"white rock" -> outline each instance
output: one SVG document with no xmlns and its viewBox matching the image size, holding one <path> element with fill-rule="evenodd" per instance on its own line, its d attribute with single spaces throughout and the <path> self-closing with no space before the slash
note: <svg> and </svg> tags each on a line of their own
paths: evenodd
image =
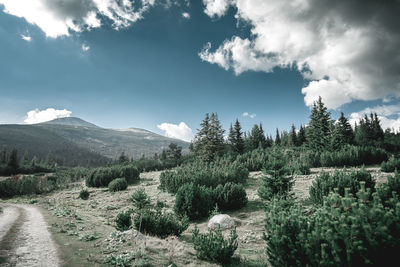
<svg viewBox="0 0 400 267">
<path fill-rule="evenodd" d="M 208 228 L 213 229 L 217 229 L 220 227 L 221 230 L 233 228 L 235 226 L 235 222 L 229 215 L 225 214 L 219 214 L 214 216 L 209 220 L 208 227 Z"/>
</svg>

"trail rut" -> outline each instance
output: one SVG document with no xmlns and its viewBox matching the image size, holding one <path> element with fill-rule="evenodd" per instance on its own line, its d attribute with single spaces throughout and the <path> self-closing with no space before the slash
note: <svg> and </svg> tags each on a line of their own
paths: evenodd
<svg viewBox="0 0 400 267">
<path fill-rule="evenodd" d="M 31 205 L 17 204 L 0 204 L 4 211 L 0 215 L 0 256 L 1 258 L 0 267 L 7 266 L 38 266 L 43 267 L 52 266 L 60 266 L 60 261 L 58 257 L 56 245 L 52 239 L 46 223 L 40 211 L 37 207 Z"/>
</svg>

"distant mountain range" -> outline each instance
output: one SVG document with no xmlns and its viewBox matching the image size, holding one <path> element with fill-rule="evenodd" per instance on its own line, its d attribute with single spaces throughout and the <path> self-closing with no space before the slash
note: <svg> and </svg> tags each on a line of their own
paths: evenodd
<svg viewBox="0 0 400 267">
<path fill-rule="evenodd" d="M 69 117 L 57 119 L 43 123 L 31 125 L 8 124 L 0 125 L 0 149 L 5 148 L 9 150 L 15 147 L 18 149 L 20 156 L 26 152 L 29 158 L 35 156 L 39 158 L 44 158 L 49 154 L 56 159 L 59 164 L 66 165 L 101 165 L 113 159 L 115 159 L 123 152 L 130 158 L 137 159 L 143 156 L 151 157 L 156 153 L 160 154 L 172 142 L 182 147 L 184 152 L 188 151 L 189 143 L 176 139 L 165 137 L 143 129 L 134 128 L 124 129 L 108 129 L 100 127 L 76 117 Z"/>
</svg>

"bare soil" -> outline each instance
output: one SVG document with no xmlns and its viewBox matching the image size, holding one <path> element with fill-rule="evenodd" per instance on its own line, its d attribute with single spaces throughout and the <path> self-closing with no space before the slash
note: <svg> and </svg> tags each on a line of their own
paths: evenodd
<svg viewBox="0 0 400 267">
<path fill-rule="evenodd" d="M 1 204 L 3 212 L 0 216 L 0 250 L 2 262 L 0 266 L 60 266 L 60 262 L 57 253 L 57 248 L 48 230 L 48 226 L 43 217 L 39 208 L 33 205 L 19 204 L 12 204 Z"/>
</svg>

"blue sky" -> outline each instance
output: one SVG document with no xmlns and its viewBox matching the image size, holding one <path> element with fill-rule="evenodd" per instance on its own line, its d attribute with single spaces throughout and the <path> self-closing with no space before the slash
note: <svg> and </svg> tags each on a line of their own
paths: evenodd
<svg viewBox="0 0 400 267">
<path fill-rule="evenodd" d="M 368 60 L 363 58 L 346 65 L 326 56 L 346 50 L 346 46 L 331 51 L 322 45 L 313 52 L 297 52 L 310 50 L 306 40 L 300 39 L 304 45 L 298 48 L 287 40 L 309 36 L 294 36 L 287 25 L 293 25 L 284 16 L 270 17 L 281 22 L 282 32 L 289 31 L 284 39 L 273 30 L 274 25 L 265 30 L 256 7 L 246 9 L 239 1 L 217 0 L 172 2 L 168 5 L 164 2 L 142 0 L 145 9 L 140 15 L 142 19 L 126 21 L 115 15 L 110 16 L 92 3 L 91 9 L 81 7 L 79 3 L 93 1 L 62 0 L 58 1 L 75 3 L 73 12 L 54 5 L 46 6 L 45 0 L 33 0 L 44 6 L 46 14 L 51 14 L 57 22 L 65 22 L 71 16 L 75 24 L 63 32 L 61 28 L 49 28 L 39 19 L 39 15 L 24 10 L 25 0 L 0 0 L 0 85 L 0 123 L 23 123 L 29 111 L 51 108 L 70 111 L 73 115 L 107 128 L 143 128 L 162 134 L 175 134 L 162 131 L 156 126 L 163 123 L 176 124 L 183 122 L 195 132 L 206 112 L 217 112 L 225 128 L 238 117 L 246 131 L 255 123 L 262 122 L 267 133 L 274 134 L 275 128 L 288 129 L 292 123 L 298 125 L 307 123 L 312 101 L 319 95 L 325 96 L 334 118 L 341 111 L 355 119 L 364 111 L 380 111 L 384 122 L 393 127 L 400 126 L 398 102 L 399 72 L 394 70 L 390 77 L 377 77 L 391 82 L 381 83 L 380 90 L 370 89 L 377 85 L 365 80 L 363 70 L 359 67 L 349 68 L 360 62 L 367 64 Z M 101 25 L 80 23 L 78 15 L 93 12 Z M 306 73 L 307 69 L 298 67 L 302 63 L 308 63 L 313 75 Z M 350 82 L 342 78 L 347 70 L 355 80 Z M 343 42 L 346 32 L 332 40 Z M 277 39 L 279 47 L 288 48 L 281 51 L 273 45 Z M 138 10 L 133 7 L 124 11 L 131 14 Z M 400 62 L 394 60 L 394 68 L 400 66 Z M 272 38 L 265 42 L 264 33 Z M 243 116 L 244 111 L 255 116 Z M 116 29 L 116 24 L 127 22 Z M 372 44 L 367 52 L 374 51 Z M 247 0 L 250 5 L 257 0 Z M 398 39 L 388 40 L 396 44 Z M 212 48 L 206 49 L 209 42 Z M 338 12 L 337 17 L 344 17 Z M 367 45 L 375 40 L 368 40 Z"/>
</svg>

